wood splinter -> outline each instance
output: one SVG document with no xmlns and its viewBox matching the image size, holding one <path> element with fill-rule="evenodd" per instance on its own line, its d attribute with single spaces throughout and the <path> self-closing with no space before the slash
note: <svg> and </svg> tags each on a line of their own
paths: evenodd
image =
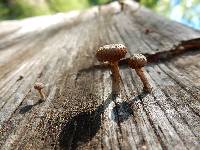
<svg viewBox="0 0 200 150">
<path fill-rule="evenodd" d="M 129 58 L 128 62 L 129 68 L 130 66 L 133 70 L 134 68 L 137 74 L 140 78 L 142 82 L 144 87 L 144 91 L 149 92 L 153 91 L 152 90 L 152 89 L 151 85 L 150 85 L 148 80 L 146 76 L 145 77 L 145 72 L 144 67 L 146 63 L 147 65 L 147 60 L 145 56 L 141 54 L 134 54 L 133 56 Z"/>
<path fill-rule="evenodd" d="M 34 90 L 35 88 L 39 93 L 41 97 L 41 100 L 44 100 L 45 98 L 45 94 L 44 94 L 42 89 L 44 88 L 44 84 L 40 82 L 36 82 L 34 86 Z"/>
<path fill-rule="evenodd" d="M 125 57 L 125 56 L 127 52 L 127 48 L 122 44 L 112 44 L 108 45 L 105 45 L 97 50 L 96 56 L 99 61 L 104 62 L 109 62 L 111 69 L 113 81 L 113 94 L 118 95 L 120 90 L 120 82 L 121 78 L 119 72 L 118 62 L 121 58 Z"/>
</svg>

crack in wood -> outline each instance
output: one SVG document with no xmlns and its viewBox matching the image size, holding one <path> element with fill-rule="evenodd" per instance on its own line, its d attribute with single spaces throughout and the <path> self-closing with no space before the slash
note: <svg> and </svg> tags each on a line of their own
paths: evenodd
<svg viewBox="0 0 200 150">
<path fill-rule="evenodd" d="M 186 53 L 186 52 L 193 51 L 200 51 L 200 38 L 196 38 L 198 39 L 186 40 L 188 41 L 183 41 L 178 45 L 175 48 L 168 50 L 160 52 L 158 52 L 154 54 L 143 53 L 143 56 L 144 54 L 147 58 L 148 62 L 147 66 L 149 64 L 161 62 L 165 61 L 169 61 L 169 60 L 179 56 Z M 76 80 L 80 77 L 82 73 L 86 73 L 97 70 L 106 70 L 110 68 L 110 66 L 108 63 L 104 63 L 102 64 L 94 65 L 87 68 L 82 69 L 77 72 L 76 76 Z M 123 58 L 125 59 L 121 59 L 118 64 L 120 68 L 127 68 L 128 66 L 128 64 L 129 58 Z"/>
</svg>

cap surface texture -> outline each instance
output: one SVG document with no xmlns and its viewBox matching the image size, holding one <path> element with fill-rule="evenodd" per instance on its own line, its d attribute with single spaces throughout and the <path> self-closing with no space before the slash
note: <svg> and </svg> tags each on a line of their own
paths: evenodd
<svg viewBox="0 0 200 150">
<path fill-rule="evenodd" d="M 127 49 L 126 46 L 125 46 L 122 44 L 112 44 L 108 45 L 105 45 L 101 47 L 97 50 L 96 56 L 98 60 L 103 62 L 106 61 L 113 62 L 118 61 L 122 58 L 125 57 L 126 53 L 127 53 Z"/>
<path fill-rule="evenodd" d="M 40 90 L 44 88 L 44 84 L 39 82 L 35 83 L 34 87 L 35 89 Z"/>
<path fill-rule="evenodd" d="M 130 58 L 128 62 L 129 66 L 133 68 L 139 68 L 143 67 L 147 64 L 147 60 L 145 56 L 141 54 L 133 54 Z"/>
</svg>

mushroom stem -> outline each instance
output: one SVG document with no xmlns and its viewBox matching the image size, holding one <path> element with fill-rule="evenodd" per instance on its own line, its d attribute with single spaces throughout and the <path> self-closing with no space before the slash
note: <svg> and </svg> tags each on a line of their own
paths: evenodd
<svg viewBox="0 0 200 150">
<path fill-rule="evenodd" d="M 146 77 L 144 72 L 145 72 L 144 68 L 143 67 L 141 68 L 135 68 L 135 70 L 137 74 L 140 78 L 142 82 L 144 87 L 144 91 L 149 92 L 151 92 L 152 89 L 151 86 L 148 81 Z"/>
<path fill-rule="evenodd" d="M 43 90 L 38 90 L 38 91 L 40 95 L 42 100 L 46 99 L 45 98 L 45 96 L 43 92 L 41 91 Z"/>
<path fill-rule="evenodd" d="M 119 72 L 118 62 L 113 62 L 109 64 L 111 65 L 112 78 L 112 90 L 113 94 L 114 94 L 118 95 L 120 91 L 120 80 L 121 78 Z"/>
</svg>

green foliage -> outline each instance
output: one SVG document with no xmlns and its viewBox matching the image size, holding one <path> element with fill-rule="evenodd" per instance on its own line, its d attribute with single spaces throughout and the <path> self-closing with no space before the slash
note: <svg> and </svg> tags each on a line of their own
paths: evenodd
<svg viewBox="0 0 200 150">
<path fill-rule="evenodd" d="M 57 12 L 68 11 L 74 9 L 83 9 L 89 6 L 89 4 L 88 0 L 47 0 L 47 2 L 51 11 L 53 12 Z"/>
<path fill-rule="evenodd" d="M 9 12 L 10 12 L 11 18 L 22 18 L 31 16 L 35 16 L 39 15 L 48 14 L 50 12 L 48 8 L 45 8 L 45 6 L 40 6 L 32 5 L 25 0 L 16 0 L 14 5 L 12 5 L 12 6 Z"/>
<path fill-rule="evenodd" d="M 18 19 L 27 17 L 34 16 L 49 14 L 57 12 L 70 11 L 68 10 L 79 9 L 84 9 L 92 5 L 96 5 L 106 3 L 114 0 L 44 0 L 43 3 L 39 4 L 37 4 L 37 1 L 33 0 L 0 0 L 0 19 Z"/>
<path fill-rule="evenodd" d="M 159 0 L 140 0 L 140 2 L 141 4 L 147 6 L 145 7 L 154 8 L 155 7 Z"/>
<path fill-rule="evenodd" d="M 74 9 L 84 9 L 89 7 L 89 6 L 108 3 L 109 2 L 116 1 L 114 0 L 45 0 L 41 1 L 33 0 L 0 0 L 0 20 L 7 19 L 19 19 L 32 16 L 36 16 L 40 15 L 51 14 L 58 12 L 62 12 L 67 11 Z M 193 21 L 196 25 L 200 17 L 199 8 L 196 14 L 193 10 L 195 6 L 199 6 L 200 8 L 199 4 L 200 0 L 176 0 L 180 3 L 178 5 L 174 6 L 171 5 L 171 2 L 176 1 L 174 0 L 135 0 L 138 1 L 143 5 L 152 9 L 160 14 L 162 14 L 168 17 L 179 21 L 184 19 L 184 21 L 189 22 Z"/>
<path fill-rule="evenodd" d="M 2 19 L 6 19 L 8 17 L 6 17 L 9 13 L 9 9 L 5 7 L 4 6 L 4 5 L 0 3 L 0 15 Z"/>
<path fill-rule="evenodd" d="M 42 5 L 40 6 L 39 4 L 39 6 L 28 3 L 27 0 L 23 0 L 5 1 L 6 0 L 2 1 L 4 2 L 0 1 L 0 19 L 18 19 L 33 16 L 49 14 L 50 12 L 50 10 L 46 7 Z"/>
<path fill-rule="evenodd" d="M 160 13 L 161 14 L 166 15 L 164 16 L 169 16 L 169 12 L 171 11 L 172 7 L 171 8 L 169 0 L 161 0 L 163 1 L 158 1 L 156 5 L 155 7 L 154 5 L 154 9 L 155 11 Z"/>
<path fill-rule="evenodd" d="M 104 4 L 115 0 L 89 0 L 89 3 L 92 5 Z"/>
</svg>

